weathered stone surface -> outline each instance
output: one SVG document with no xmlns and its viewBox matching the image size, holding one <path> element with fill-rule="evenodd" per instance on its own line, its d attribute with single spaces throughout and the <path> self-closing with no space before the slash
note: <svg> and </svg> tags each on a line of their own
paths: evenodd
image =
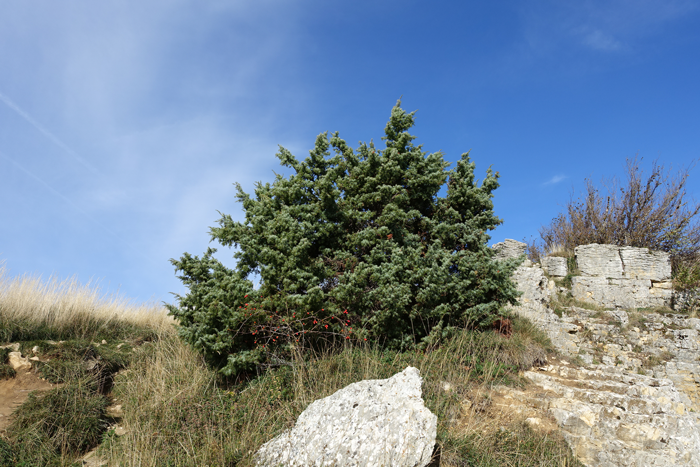
<svg viewBox="0 0 700 467">
<path fill-rule="evenodd" d="M 572 280 L 572 294 L 575 299 L 592 303 L 608 308 L 625 308 L 629 309 L 662 306 L 670 304 L 673 296 L 673 291 L 667 283 L 653 283 L 649 280 L 631 279 L 614 279 L 602 277 L 596 277 L 574 276 Z"/>
<path fill-rule="evenodd" d="M 671 279 L 671 263 L 669 253 L 658 251 L 651 251 L 646 248 L 620 247 L 620 254 L 624 269 L 625 278 L 636 279 L 648 279 L 654 281 L 667 281 Z"/>
<path fill-rule="evenodd" d="M 502 242 L 496 243 L 492 247 L 495 253 L 494 258 L 500 260 L 519 257 L 526 254 L 527 244 L 511 239 L 506 239 Z"/>
<path fill-rule="evenodd" d="M 522 306 L 541 306 L 546 305 L 549 301 L 551 290 L 549 286 L 549 282 L 541 268 L 536 265 L 534 267 L 520 266 L 514 272 L 512 277 L 518 289 L 522 294 L 519 298 L 519 304 Z"/>
<path fill-rule="evenodd" d="M 610 278 L 623 278 L 623 271 L 622 260 L 619 253 L 619 247 L 612 245 L 607 245 L 592 244 L 579 246 L 574 249 L 578 269 L 583 276 Z"/>
<path fill-rule="evenodd" d="M 550 276 L 557 277 L 565 277 L 568 273 L 567 262 L 567 258 L 561 257 L 548 256 L 540 259 L 541 266 L 544 271 Z"/>
<path fill-rule="evenodd" d="M 577 353 L 576 343 L 571 341 L 568 335 L 578 329 L 576 325 L 569 323 L 564 323 L 549 307 L 550 300 L 555 288 L 554 282 L 547 279 L 541 268 L 536 265 L 533 267 L 521 266 L 516 269 L 512 277 L 521 294 L 518 305 L 511 309 L 516 313 L 527 318 L 544 331 L 552 341 L 557 348 L 565 348 L 572 353 Z"/>
<path fill-rule="evenodd" d="M 27 370 L 31 369 L 31 363 L 28 358 L 22 356 L 21 352 L 10 352 L 8 355 L 8 361 L 10 366 L 16 371 Z"/>
<path fill-rule="evenodd" d="M 582 292 L 573 294 L 580 300 L 586 299 L 614 309 L 598 311 L 559 305 L 558 315 L 553 312 L 551 301 L 556 291 L 567 292 L 554 286 L 553 280 L 547 283 L 541 269 L 520 267 L 513 277 L 523 295 L 514 311 L 527 317 L 546 332 L 557 349 L 583 366 L 575 368 L 559 364 L 524 374 L 535 386 L 527 390 L 503 389 L 508 408 L 531 420 L 553 419 L 562 431 L 575 453 L 584 464 L 594 466 L 700 465 L 700 320 L 683 315 L 663 314 L 635 309 L 665 304 L 672 292 L 671 282 L 648 279 L 579 276 L 572 279 L 574 289 L 581 288 Z"/>
<path fill-rule="evenodd" d="M 564 365 L 550 365 L 523 374 L 540 389 L 528 392 L 502 388 L 501 393 L 509 394 L 513 409 L 532 417 L 537 412 L 527 411 L 527 406 L 534 410 L 538 409 L 554 417 L 575 454 L 584 464 L 594 466 L 632 466 L 677 465 L 700 466 L 700 433 L 695 415 L 687 410 L 680 394 L 671 381 L 638 374 L 627 374 L 612 366 L 600 366 L 596 369 L 574 368 Z"/>
<path fill-rule="evenodd" d="M 576 259 L 581 275 L 573 278 L 572 294 L 574 298 L 608 308 L 638 308 L 671 305 L 673 298 L 672 284 L 669 279 L 671 271 L 669 254 L 661 252 L 650 252 L 645 248 L 619 247 L 612 245 L 591 244 L 575 248 Z"/>
<path fill-rule="evenodd" d="M 256 454 L 256 466 L 271 466 L 425 466 L 430 462 L 436 439 L 437 417 L 424 406 L 421 394 L 421 378 L 416 368 L 410 367 L 386 380 L 367 380 L 352 384 L 326 398 L 315 401 L 300 415 L 293 429 L 283 433 L 261 447 Z"/>
<path fill-rule="evenodd" d="M 18 343 L 5 344 L 7 345 L 0 346 L 0 349 L 11 349 L 11 351 L 16 352 L 18 352 L 20 349 L 20 343 L 16 342 Z"/>
<path fill-rule="evenodd" d="M 671 265 L 668 253 L 660 252 L 650 252 L 648 248 L 621 247 L 610 245 L 589 244 L 577 247 L 574 250 L 578 267 L 582 276 L 599 277 L 617 279 L 646 279 L 654 281 L 668 281 L 671 276 Z"/>
</svg>

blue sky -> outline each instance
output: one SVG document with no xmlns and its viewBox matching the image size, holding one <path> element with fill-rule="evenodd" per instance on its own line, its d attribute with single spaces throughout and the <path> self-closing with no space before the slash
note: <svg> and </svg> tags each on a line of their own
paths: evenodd
<svg viewBox="0 0 700 467">
<path fill-rule="evenodd" d="M 495 193 L 496 213 L 505 223 L 492 233 L 492 241 L 529 238 L 560 211 L 573 190 L 581 190 L 585 178 L 624 176 L 625 159 L 639 154 L 646 168 L 654 160 L 682 169 L 700 156 L 700 2 L 658 0 L 530 0 L 497 2 L 384 0 L 367 1 L 273 0 L 237 1 L 46 1 L 0 1 L 0 258 L 10 275 L 33 274 L 98 282 L 106 293 L 116 292 L 139 301 L 172 301 L 171 292 L 185 292 L 169 260 L 187 252 L 199 255 L 209 246 L 208 229 L 219 219 L 218 211 L 243 219 L 234 197 L 234 181 L 251 193 L 255 181 L 273 181 L 273 171 L 284 173 L 275 156 L 279 144 L 304 159 L 318 133 L 337 130 L 355 148 L 360 140 L 379 142 L 391 108 L 401 95 L 404 109 L 417 111 L 414 133 L 428 152 L 441 150 L 452 163 L 469 149 L 481 179 L 489 165 L 501 174 L 501 187 Z M 690 178 L 688 195 L 700 200 L 700 168 Z M 217 257 L 232 267 L 231 251 L 222 247 Z"/>
</svg>

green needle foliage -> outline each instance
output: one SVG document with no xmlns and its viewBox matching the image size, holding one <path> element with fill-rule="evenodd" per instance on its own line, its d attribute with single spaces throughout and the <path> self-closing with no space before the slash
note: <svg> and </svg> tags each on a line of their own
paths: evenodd
<svg viewBox="0 0 700 467">
<path fill-rule="evenodd" d="M 414 113 L 406 113 L 397 102 L 385 130 L 386 149 L 378 150 L 371 141 L 354 151 L 336 134 L 320 134 L 309 157 L 301 163 L 284 147 L 277 155 L 283 165 L 295 171 L 288 179 L 278 174 L 273 184 L 256 183 L 254 199 L 237 184 L 237 197 L 246 212 L 245 222 L 237 222 L 224 213 L 210 236 L 222 245 L 236 248 L 236 270 L 227 269 L 214 258 L 211 247 L 201 258 L 185 253 L 180 260 L 171 260 L 189 292 L 185 297 L 176 295 L 177 305 L 167 305 L 171 314 L 181 322 L 180 335 L 227 375 L 253 369 L 274 355 L 279 357 L 301 347 L 345 340 L 375 341 L 396 350 L 434 345 L 464 326 L 489 326 L 505 305 L 516 301 L 517 291 L 509 276 L 520 260 L 494 261 L 487 232 L 502 222 L 493 213 L 492 193 L 498 186 L 498 174 L 489 169 L 481 184 L 474 176 L 475 165 L 465 153 L 451 171 L 440 152 L 428 154 L 412 142 L 416 138 L 407 132 L 414 125 Z M 248 277 L 256 272 L 260 277 L 260 288 L 256 291 Z M 448 184 L 445 197 L 437 196 L 444 184 Z"/>
</svg>

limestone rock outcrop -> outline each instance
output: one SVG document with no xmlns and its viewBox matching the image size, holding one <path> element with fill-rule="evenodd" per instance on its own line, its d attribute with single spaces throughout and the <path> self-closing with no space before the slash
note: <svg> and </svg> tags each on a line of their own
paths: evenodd
<svg viewBox="0 0 700 467">
<path fill-rule="evenodd" d="M 524 376 L 533 382 L 537 389 L 528 392 L 509 388 L 500 389 L 512 402 L 510 408 L 530 417 L 542 409 L 554 418 L 578 459 L 587 465 L 612 467 L 625 466 L 700 465 L 700 435 L 696 418 L 682 402 L 682 396 L 671 381 L 638 374 L 628 374 L 616 367 L 603 365 L 594 369 L 574 368 L 564 365 L 550 365 L 531 371 L 524 372 Z"/>
<path fill-rule="evenodd" d="M 544 367 L 522 373 L 532 384 L 525 389 L 499 388 L 498 400 L 505 405 L 504 410 L 516 411 L 529 420 L 547 420 L 557 424 L 580 461 L 589 466 L 626 466 L 673 465 L 700 466 L 700 320 L 687 314 L 673 314 L 669 308 L 658 313 L 653 307 L 670 304 L 672 293 L 668 255 L 637 248 L 623 248 L 607 245 L 589 245 L 576 248 L 576 258 L 580 275 L 572 277 L 572 291 L 544 276 L 545 267 L 519 267 L 512 276 L 522 294 L 514 311 L 528 318 L 547 333 L 554 345 L 568 361 L 555 361 Z M 550 265 L 545 270 L 552 277 Z"/>
<path fill-rule="evenodd" d="M 572 294 L 575 299 L 597 304 L 607 308 L 643 308 L 670 305 L 673 297 L 671 278 L 671 265 L 668 253 L 660 252 L 651 252 L 646 248 L 622 247 L 607 245 L 590 244 L 575 248 L 576 262 L 581 275 L 572 278 Z"/>
<path fill-rule="evenodd" d="M 410 367 L 386 380 L 365 380 L 350 385 L 323 399 L 315 401 L 299 416 L 294 427 L 264 444 L 256 454 L 256 466 L 378 466 L 382 465 L 424 467 L 431 461 L 436 437 L 437 417 L 424 406 L 421 390 L 422 380 L 416 368 Z"/>
<path fill-rule="evenodd" d="M 527 248 L 527 244 L 511 239 L 505 239 L 505 241 L 494 244 L 492 248 L 494 251 L 494 257 L 496 260 L 500 260 L 519 257 L 526 254 Z"/>
<path fill-rule="evenodd" d="M 11 368 L 12 368 L 16 371 L 30 370 L 32 365 L 28 358 L 22 356 L 21 352 L 17 351 L 8 353 L 8 362 Z"/>
<path fill-rule="evenodd" d="M 578 268 L 583 276 L 604 277 L 612 279 L 646 279 L 654 281 L 665 281 L 671 279 L 671 266 L 669 254 L 662 252 L 651 252 L 648 248 L 622 247 L 611 245 L 590 244 L 576 247 L 574 251 Z"/>
<path fill-rule="evenodd" d="M 516 306 L 512 307 L 512 311 L 527 318 L 546 332 L 548 336 L 556 347 L 573 353 L 577 351 L 576 345 L 569 337 L 571 332 L 575 332 L 577 326 L 569 323 L 565 323 L 549 307 L 552 296 L 557 292 L 554 281 L 547 279 L 543 270 L 538 264 L 530 265 L 521 265 L 515 270 L 512 277 L 521 295 Z M 521 250 L 527 246 L 521 243 Z M 516 242 L 510 239 L 505 242 Z M 512 247 L 511 251 L 516 249 Z"/>
<path fill-rule="evenodd" d="M 568 274 L 567 259 L 563 257 L 548 256 L 541 258 L 541 263 L 540 263 L 543 270 L 551 277 L 564 277 Z"/>
</svg>

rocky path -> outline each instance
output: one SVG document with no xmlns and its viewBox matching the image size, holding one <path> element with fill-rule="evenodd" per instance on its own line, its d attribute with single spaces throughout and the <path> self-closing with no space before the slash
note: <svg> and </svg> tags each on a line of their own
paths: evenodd
<svg viewBox="0 0 700 467">
<path fill-rule="evenodd" d="M 0 432 L 4 431 L 10 423 L 10 418 L 15 409 L 21 405 L 28 397 L 31 392 L 37 390 L 48 390 L 57 386 L 49 383 L 39 377 L 30 371 L 21 371 L 13 378 L 0 380 Z"/>
</svg>

